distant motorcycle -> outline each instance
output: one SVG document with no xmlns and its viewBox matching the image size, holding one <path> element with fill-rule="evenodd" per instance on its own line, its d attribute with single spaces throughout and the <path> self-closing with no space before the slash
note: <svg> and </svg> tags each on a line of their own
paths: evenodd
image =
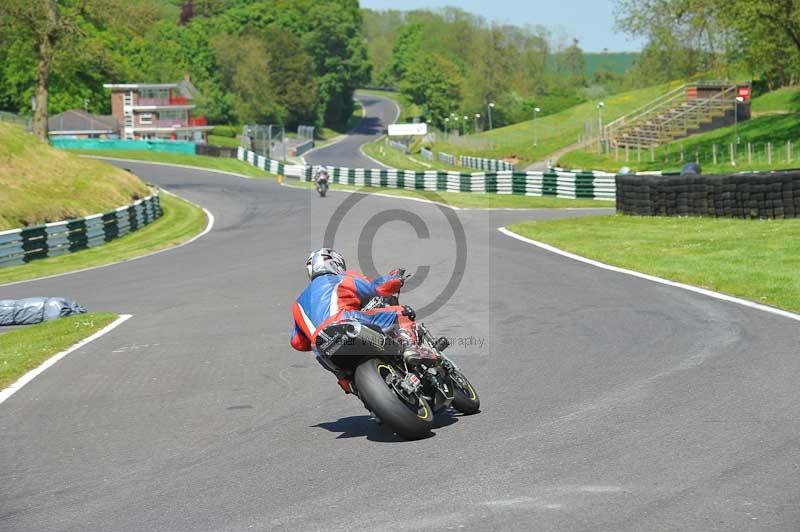
<svg viewBox="0 0 800 532">
<path fill-rule="evenodd" d="M 316 190 L 321 197 L 325 197 L 329 187 L 329 176 L 327 171 L 323 166 L 317 173 L 315 180 L 315 186 Z"/>
</svg>

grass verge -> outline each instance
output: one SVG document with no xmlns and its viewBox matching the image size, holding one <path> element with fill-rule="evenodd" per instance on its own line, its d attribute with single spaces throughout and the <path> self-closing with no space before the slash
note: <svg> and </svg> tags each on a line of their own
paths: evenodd
<svg viewBox="0 0 800 532">
<path fill-rule="evenodd" d="M 629 150 L 627 157 L 623 148 L 605 155 L 587 150 L 572 151 L 560 158 L 558 164 L 565 167 L 596 170 L 617 171 L 624 165 L 636 171 L 653 170 L 679 170 L 686 162 L 699 161 L 704 173 L 731 173 L 745 171 L 763 171 L 798 167 L 800 163 L 800 145 L 797 133 L 800 129 L 800 114 L 778 114 L 762 116 L 740 123 L 738 127 L 730 126 L 686 138 L 654 149 L 652 155 L 650 150 Z M 735 166 L 730 162 L 730 147 L 733 146 Z M 716 165 L 714 161 L 714 146 L 716 146 Z"/>
<path fill-rule="evenodd" d="M 365 187 L 337 184 L 332 184 L 331 188 L 335 190 L 370 193 L 378 193 L 395 196 L 429 200 L 447 204 L 453 207 L 464 208 L 517 208 L 521 209 L 532 208 L 614 208 L 615 204 L 613 200 L 570 199 L 549 197 L 493 194 L 440 192 L 430 191 Z M 288 185 L 306 188 L 314 188 L 313 184 L 309 182 L 290 180 Z"/>
<path fill-rule="evenodd" d="M 158 152 L 114 150 L 73 150 L 77 153 L 94 156 L 137 160 L 153 162 L 184 165 L 236 173 L 252 177 L 269 177 L 268 173 L 245 162 L 234 158 L 223 158 L 204 156 Z"/>
<path fill-rule="evenodd" d="M 386 165 L 392 168 L 405 170 L 422 171 L 434 170 L 455 171 L 463 171 L 465 172 L 478 171 L 473 169 L 456 167 L 444 164 L 438 161 L 429 161 L 422 159 L 418 154 L 405 154 L 399 150 L 387 145 L 383 138 L 366 144 L 362 146 L 364 153 Z"/>
<path fill-rule="evenodd" d="M 134 175 L 99 161 L 88 161 L 65 151 L 53 148 L 18 126 L 0 122 L 0 230 L 40 224 L 85 216 L 110 210 L 148 195 L 147 186 Z"/>
<path fill-rule="evenodd" d="M 162 217 L 144 228 L 101 246 L 66 255 L 38 260 L 27 264 L 9 267 L 0 269 L 0 284 L 37 278 L 122 261 L 177 245 L 188 240 L 203 231 L 207 223 L 206 215 L 202 209 L 182 199 L 162 193 L 161 202 L 164 213 Z"/>
<path fill-rule="evenodd" d="M 508 227 L 512 231 L 529 238 L 547 243 L 568 251 L 613 265 L 721 292 L 792 311 L 800 311 L 800 224 L 800 219 L 784 220 L 750 220 L 699 218 L 643 217 L 616 215 L 573 219 L 522 222 Z"/>
<path fill-rule="evenodd" d="M 95 333 L 115 320 L 119 316 L 111 313 L 92 313 L 63 318 L 34 325 L 0 335 L 0 389 L 6 388 L 26 373 L 42 364 L 47 359 Z"/>
<path fill-rule="evenodd" d="M 546 159 L 552 153 L 576 143 L 583 133 L 587 124 L 596 124 L 599 119 L 597 107 L 598 99 L 580 104 L 557 113 L 542 116 L 536 119 L 536 146 L 533 141 L 534 135 L 533 121 L 527 121 L 481 133 L 446 139 L 436 142 L 433 146 L 434 151 L 441 151 L 455 155 L 471 155 L 499 159 L 506 157 L 519 159 L 518 168 L 524 168 L 533 162 Z M 666 92 L 679 86 L 681 82 L 674 82 L 604 97 L 603 122 L 607 123 L 632 111 Z"/>
</svg>

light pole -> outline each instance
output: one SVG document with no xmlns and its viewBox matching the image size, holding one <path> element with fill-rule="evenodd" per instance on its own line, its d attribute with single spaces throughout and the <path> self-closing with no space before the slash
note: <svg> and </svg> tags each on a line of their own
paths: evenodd
<svg viewBox="0 0 800 532">
<path fill-rule="evenodd" d="M 599 147 L 602 152 L 603 129 L 602 122 L 602 110 L 604 106 L 604 102 L 600 101 L 597 105 L 598 112 L 599 130 Z"/>
<path fill-rule="evenodd" d="M 478 129 L 478 120 L 480 119 L 481 115 L 478 113 L 476 113 L 474 117 L 475 118 L 474 123 L 474 132 L 477 133 Z"/>
<path fill-rule="evenodd" d="M 468 134 L 468 123 L 469 117 L 466 115 L 464 115 L 463 118 L 463 127 L 464 135 Z"/>
<path fill-rule="evenodd" d="M 533 122 L 534 142 L 534 146 L 538 146 L 538 137 L 536 127 L 536 115 L 542 110 L 538 107 L 534 107 Z"/>
<path fill-rule="evenodd" d="M 743 102 L 744 98 L 740 96 L 735 97 L 734 108 L 735 132 L 735 141 L 737 145 L 740 143 L 738 132 L 738 113 L 739 103 Z"/>
<path fill-rule="evenodd" d="M 490 132 L 492 129 L 492 110 L 495 106 L 494 102 L 490 102 L 487 107 L 488 113 L 489 126 Z"/>
<path fill-rule="evenodd" d="M 453 114 L 453 119 L 455 123 L 453 127 L 453 129 L 460 133 L 460 130 L 458 122 L 459 119 L 458 116 L 457 116 Z"/>
<path fill-rule="evenodd" d="M 448 135 L 449 117 L 445 117 L 444 121 L 445 123 L 445 132 L 446 138 Z"/>
</svg>

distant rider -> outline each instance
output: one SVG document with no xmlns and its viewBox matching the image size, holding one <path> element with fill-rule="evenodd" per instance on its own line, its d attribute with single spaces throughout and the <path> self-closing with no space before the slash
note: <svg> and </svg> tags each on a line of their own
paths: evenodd
<svg viewBox="0 0 800 532">
<path fill-rule="evenodd" d="M 317 359 L 322 366 L 337 375 L 339 384 L 346 393 L 352 393 L 351 382 L 315 349 L 317 334 L 330 324 L 345 319 L 354 319 L 364 324 L 377 326 L 384 332 L 396 332 L 398 336 L 407 346 L 404 356 L 413 362 L 416 353 L 411 341 L 414 337 L 413 324 L 415 313 L 410 306 L 392 306 L 361 312 L 362 307 L 376 296 L 397 296 L 404 282 L 403 271 L 396 269 L 384 276 L 371 280 L 359 273 L 346 270 L 345 260 L 338 252 L 329 248 L 321 248 L 311 253 L 305 264 L 310 283 L 297 299 L 293 306 L 294 327 L 291 336 L 291 346 L 298 351 L 314 351 Z"/>
<path fill-rule="evenodd" d="M 315 182 L 317 183 L 324 179 L 324 180 L 329 181 L 329 175 L 327 167 L 323 165 L 322 164 L 319 168 L 315 177 Z"/>
</svg>

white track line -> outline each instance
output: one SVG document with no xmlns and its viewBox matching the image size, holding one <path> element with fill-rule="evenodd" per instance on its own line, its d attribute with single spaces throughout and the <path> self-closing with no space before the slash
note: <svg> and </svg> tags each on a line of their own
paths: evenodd
<svg viewBox="0 0 800 532">
<path fill-rule="evenodd" d="M 56 354 L 49 358 L 36 368 L 30 371 L 25 374 L 10 386 L 0 392 L 0 405 L 22 388 L 37 376 L 71 353 L 108 333 L 132 317 L 130 314 L 124 314 L 119 316 L 116 320 L 99 331 L 73 345 L 64 351 Z"/>
<path fill-rule="evenodd" d="M 82 154 L 79 157 L 101 160 L 107 160 L 140 164 L 166 166 L 185 169 L 199 170 L 216 173 L 233 175 L 239 177 L 250 179 L 262 179 L 259 177 L 255 177 L 228 171 L 209 168 L 196 166 L 162 162 L 132 159 Z"/>
<path fill-rule="evenodd" d="M 510 237 L 573 260 L 611 271 L 632 276 L 653 282 L 689 291 L 710 297 L 794 320 L 800 322 L 800 315 L 787 311 L 717 292 L 673 281 L 631 270 L 613 266 L 562 250 L 547 244 L 527 238 L 511 231 L 504 226 L 497 230 Z"/>
<path fill-rule="evenodd" d="M 161 189 L 162 192 L 179 198 L 202 209 L 207 217 L 207 224 L 203 232 L 191 238 L 191 239 L 176 246 L 166 248 L 143 255 L 106 264 L 45 276 L 31 279 L 0 284 L 0 288 L 26 283 L 66 276 L 108 267 L 150 257 L 162 253 L 175 250 L 192 243 L 211 231 L 215 222 L 215 217 L 210 211 L 191 202 L 171 192 Z"/>
</svg>

